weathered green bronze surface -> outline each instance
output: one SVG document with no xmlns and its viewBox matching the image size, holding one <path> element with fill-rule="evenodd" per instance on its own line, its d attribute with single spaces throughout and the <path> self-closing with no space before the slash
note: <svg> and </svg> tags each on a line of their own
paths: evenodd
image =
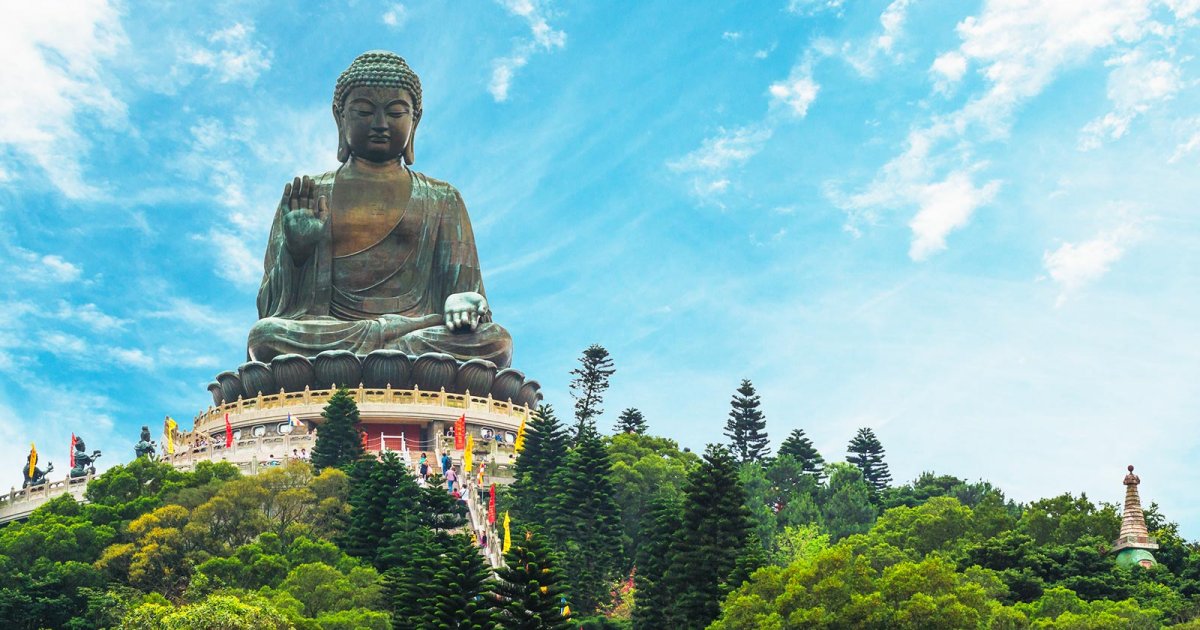
<svg viewBox="0 0 1200 630">
<path fill-rule="evenodd" d="M 348 350 L 361 355 L 380 349 L 398 349 L 412 355 L 441 351 L 463 361 L 480 357 L 502 368 L 511 364 L 512 344 L 508 332 L 491 320 L 471 225 L 461 196 L 452 186 L 411 170 L 415 133 L 422 114 L 420 81 L 402 58 L 390 52 L 374 51 L 360 55 L 338 79 L 332 107 L 339 134 L 339 169 L 312 177 L 298 177 L 285 186 L 267 244 L 264 276 L 258 296 L 259 321 L 250 329 L 248 357 L 264 363 L 283 353 L 312 357 L 325 350 Z"/>
<path fill-rule="evenodd" d="M 149 457 L 153 458 L 155 452 L 157 448 L 157 444 L 151 438 L 151 433 L 147 425 L 143 425 L 140 434 L 140 440 L 134 446 L 136 457 Z"/>
<path fill-rule="evenodd" d="M 74 447 L 74 465 L 69 474 L 70 478 L 82 477 L 90 474 L 94 475 L 96 471 L 94 466 L 95 460 L 101 456 L 101 450 L 96 450 L 90 455 L 86 453 L 86 447 L 82 438 L 76 436 Z"/>
</svg>

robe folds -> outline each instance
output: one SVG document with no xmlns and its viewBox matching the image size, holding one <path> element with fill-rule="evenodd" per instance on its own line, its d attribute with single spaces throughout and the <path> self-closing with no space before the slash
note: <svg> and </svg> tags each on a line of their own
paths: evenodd
<svg viewBox="0 0 1200 630">
<path fill-rule="evenodd" d="M 471 224 L 460 194 L 450 185 L 411 170 L 413 193 L 388 236 L 364 250 L 335 258 L 331 238 L 337 223 L 335 171 L 314 177 L 316 195 L 330 200 L 331 217 L 326 220 L 317 245 L 307 259 L 297 263 L 286 245 L 282 222 L 288 207 L 282 202 L 275 214 L 265 254 L 264 273 L 257 300 L 259 320 L 251 329 L 248 341 L 248 358 L 266 362 L 278 354 L 292 353 L 312 357 L 325 350 L 349 350 L 361 355 L 380 349 L 397 349 L 413 355 L 440 351 L 463 361 L 473 358 L 487 359 L 502 368 L 511 364 L 512 346 L 510 334 L 487 317 L 474 332 L 454 333 L 444 326 L 443 303 L 452 293 L 475 292 L 485 295 Z"/>
</svg>

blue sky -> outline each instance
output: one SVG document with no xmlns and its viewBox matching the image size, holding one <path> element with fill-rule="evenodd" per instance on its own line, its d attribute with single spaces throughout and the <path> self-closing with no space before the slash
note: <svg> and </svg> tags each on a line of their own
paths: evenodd
<svg viewBox="0 0 1200 630">
<path fill-rule="evenodd" d="M 138 427 L 170 414 L 185 423 L 211 401 L 204 385 L 243 359 L 270 218 L 284 181 L 335 166 L 336 133 L 328 107 L 335 77 L 359 52 L 383 48 L 403 54 L 423 80 L 425 114 L 416 139 L 416 169 L 456 185 L 470 208 L 492 309 L 516 339 L 515 365 L 544 384 L 548 400 L 569 416 L 568 373 L 586 344 L 602 343 L 618 366 L 600 424 L 606 429 L 624 406 L 640 407 L 654 430 L 695 449 L 720 438 L 731 394 L 743 377 L 758 385 L 774 442 L 802 426 L 829 459 L 840 458 L 858 426 L 876 429 L 898 481 L 928 470 L 990 480 L 1020 501 L 1070 491 L 1117 503 L 1125 464 L 1136 463 L 1144 491 L 1193 537 L 1200 536 L 1200 471 L 1200 251 L 1199 3 L 1194 0 L 776 1 L 713 3 L 470 1 L 275 3 L 80 2 L 10 7 L 0 33 L 0 198 L 0 455 L 2 479 L 14 484 L 30 440 L 63 469 L 72 430 L 106 452 L 105 465 L 130 458 Z"/>
</svg>

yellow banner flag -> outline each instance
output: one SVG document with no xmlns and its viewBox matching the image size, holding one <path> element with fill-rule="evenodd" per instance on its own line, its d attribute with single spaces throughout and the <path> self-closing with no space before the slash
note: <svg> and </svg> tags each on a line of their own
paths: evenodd
<svg viewBox="0 0 1200 630">
<path fill-rule="evenodd" d="M 28 476 L 32 479 L 34 475 L 38 457 L 35 444 L 31 442 L 31 449 L 29 457 L 29 465 Z"/>
<path fill-rule="evenodd" d="M 473 470 L 473 450 L 474 446 L 473 435 L 469 434 L 466 437 L 465 449 L 463 457 L 464 467 L 464 474 L 469 475 L 471 470 Z"/>
<path fill-rule="evenodd" d="M 507 510 L 504 515 L 503 524 L 504 532 L 502 550 L 503 553 L 508 553 L 510 549 L 511 545 L 510 522 L 509 512 Z"/>
<path fill-rule="evenodd" d="M 525 435 L 526 419 L 523 417 L 519 426 L 514 443 L 514 452 L 519 453 L 523 450 Z"/>
<path fill-rule="evenodd" d="M 164 425 L 164 429 L 167 453 L 172 455 L 175 453 L 174 436 L 177 425 L 176 421 L 169 416 L 166 416 Z"/>
</svg>

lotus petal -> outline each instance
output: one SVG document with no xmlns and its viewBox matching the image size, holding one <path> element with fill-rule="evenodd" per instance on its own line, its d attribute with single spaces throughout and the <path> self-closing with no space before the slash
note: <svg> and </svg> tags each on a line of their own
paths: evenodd
<svg viewBox="0 0 1200 630">
<path fill-rule="evenodd" d="M 226 404 L 236 402 L 239 397 L 243 396 L 243 388 L 238 374 L 232 371 L 224 371 L 217 375 L 216 379 L 220 386 L 223 400 Z"/>
<path fill-rule="evenodd" d="M 458 363 L 452 356 L 442 353 L 428 353 L 418 356 L 413 365 L 413 376 L 417 386 L 423 391 L 438 391 L 443 388 L 452 390 L 458 370 Z"/>
<path fill-rule="evenodd" d="M 271 368 L 277 387 L 283 389 L 287 392 L 298 392 L 303 391 L 305 387 L 314 387 L 315 371 L 310 360 L 302 355 L 294 354 L 283 354 L 272 359 Z"/>
<path fill-rule="evenodd" d="M 527 380 L 522 386 L 514 402 L 525 406 L 531 409 L 535 409 L 543 397 L 540 391 L 540 384 L 535 380 Z"/>
<path fill-rule="evenodd" d="M 384 388 L 389 386 L 393 389 L 411 389 L 413 381 L 413 363 L 411 358 L 403 351 L 391 349 L 383 349 L 371 352 L 362 360 L 362 383 L 369 388 Z"/>
<path fill-rule="evenodd" d="M 497 367 L 493 362 L 482 359 L 471 359 L 459 366 L 455 383 L 454 391 L 461 393 L 470 392 L 472 396 L 486 397 L 492 390 L 497 373 Z"/>
<path fill-rule="evenodd" d="M 336 387 L 358 387 L 362 378 L 362 365 L 359 357 L 349 350 L 328 350 L 318 354 L 313 361 L 316 378 L 316 389 L 323 389 L 332 386 Z"/>
<path fill-rule="evenodd" d="M 244 364 L 238 368 L 239 377 L 241 381 L 244 395 L 247 399 L 255 397 L 260 393 L 267 395 L 278 393 L 278 389 L 271 368 L 266 364 L 255 360 Z"/>
</svg>

